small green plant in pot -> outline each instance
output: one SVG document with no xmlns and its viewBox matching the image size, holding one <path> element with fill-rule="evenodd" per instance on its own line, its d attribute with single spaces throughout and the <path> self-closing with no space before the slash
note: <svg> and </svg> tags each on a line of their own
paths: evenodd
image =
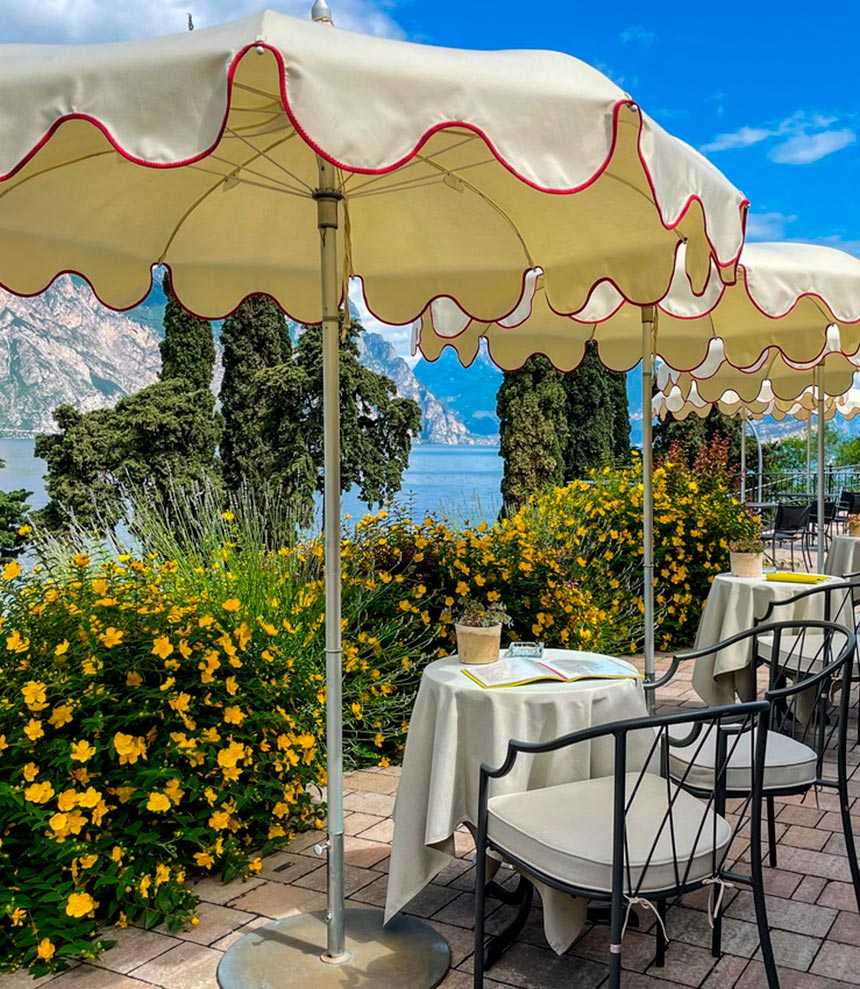
<svg viewBox="0 0 860 989">
<path fill-rule="evenodd" d="M 461 599 L 459 612 L 455 622 L 458 656 L 462 663 L 473 665 L 485 664 L 497 661 L 500 655 L 502 626 L 510 624 L 512 620 L 499 602 L 484 603 L 469 597 Z"/>
<path fill-rule="evenodd" d="M 760 538 L 749 536 L 734 539 L 730 544 L 730 556 L 731 572 L 733 576 L 752 578 L 761 577 L 763 572 L 764 544 Z"/>
</svg>

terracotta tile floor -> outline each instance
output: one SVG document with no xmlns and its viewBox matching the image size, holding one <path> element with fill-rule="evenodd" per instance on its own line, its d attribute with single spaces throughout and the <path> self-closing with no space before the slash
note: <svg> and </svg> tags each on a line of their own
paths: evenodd
<svg viewBox="0 0 860 989">
<path fill-rule="evenodd" d="M 109 933 L 118 943 L 95 964 L 82 964 L 62 974 L 34 982 L 28 975 L 0 976 L 0 989 L 27 989 L 35 985 L 61 989 L 217 989 L 215 971 L 222 954 L 239 936 L 271 919 L 323 908 L 325 879 L 324 864 L 313 852 L 319 833 L 300 836 L 287 850 L 269 857 L 261 875 L 251 881 L 224 886 L 207 878 L 197 886 L 201 899 L 199 926 L 175 935 L 132 928 Z M 833 989 L 860 985 L 860 929 L 834 799 L 829 793 L 818 799 L 785 798 L 778 807 L 779 869 L 766 869 L 770 920 L 783 989 Z M 705 898 L 699 893 L 669 911 L 669 932 L 672 939 L 663 969 L 654 967 L 652 933 L 628 931 L 624 943 L 625 989 L 688 987 L 756 989 L 765 985 L 761 964 L 756 959 L 757 939 L 750 893 L 728 891 L 724 925 L 724 955 L 718 962 L 710 956 Z M 390 817 L 400 771 L 394 768 L 356 772 L 347 779 L 347 892 L 352 903 L 379 906 L 384 902 L 392 825 Z M 596 989 L 606 983 L 607 928 L 589 928 L 564 957 L 558 957 L 545 945 L 538 905 L 520 940 L 486 978 L 487 989 Z M 444 935 L 451 947 L 453 967 L 442 984 L 447 989 L 471 987 L 473 880 L 470 839 L 463 833 L 459 855 L 411 905 L 409 912 L 426 919 Z M 667 705 L 697 705 L 690 683 L 680 681 L 663 695 Z M 849 753 L 854 797 L 860 796 L 860 746 Z M 501 910 L 487 920 L 490 931 Z"/>
</svg>

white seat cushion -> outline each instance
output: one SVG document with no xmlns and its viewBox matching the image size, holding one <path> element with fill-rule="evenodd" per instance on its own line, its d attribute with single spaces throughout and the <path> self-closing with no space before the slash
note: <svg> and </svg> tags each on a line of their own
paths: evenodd
<svg viewBox="0 0 860 989">
<path fill-rule="evenodd" d="M 801 677 L 811 676 L 825 668 L 822 659 L 826 656 L 823 632 L 808 629 L 805 633 L 790 634 L 784 633 L 780 636 L 779 655 L 779 664 L 788 672 L 800 673 Z M 758 647 L 760 656 L 768 662 L 772 661 L 774 642 L 774 633 L 767 633 L 758 637 Z M 831 653 L 829 657 L 830 661 L 837 657 Z"/>
<path fill-rule="evenodd" d="M 488 802 L 488 834 L 500 848 L 547 875 L 585 889 L 611 891 L 614 779 L 606 777 L 493 797 Z M 714 875 L 714 858 L 719 865 L 732 833 L 728 823 L 708 809 L 704 802 L 677 788 L 673 783 L 653 774 L 645 774 L 627 813 L 627 864 L 624 882 L 632 890 L 647 893 L 676 887 L 678 880 L 692 882 Z M 670 795 L 677 796 L 671 813 L 678 866 L 676 873 L 673 837 L 667 815 Z M 626 782 L 628 798 L 640 777 L 629 773 Z"/>
<path fill-rule="evenodd" d="M 764 791 L 799 787 L 811 785 L 816 777 L 817 755 L 812 748 L 786 735 L 768 731 L 765 772 L 763 786 Z M 673 779 L 683 781 L 685 785 L 710 791 L 714 788 L 717 730 L 714 726 L 708 726 L 701 736 L 687 746 L 669 746 L 669 771 Z M 726 774 L 726 790 L 744 792 L 750 789 L 754 730 L 744 732 L 740 737 L 729 734 L 726 739 L 729 758 Z M 688 733 L 685 727 L 684 736 Z"/>
</svg>

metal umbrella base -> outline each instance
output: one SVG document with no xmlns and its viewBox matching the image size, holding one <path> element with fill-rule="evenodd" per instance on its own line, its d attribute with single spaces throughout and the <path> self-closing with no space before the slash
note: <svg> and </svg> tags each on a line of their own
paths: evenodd
<svg viewBox="0 0 860 989">
<path fill-rule="evenodd" d="M 332 987 L 355 989 L 432 989 L 442 981 L 450 966 L 451 956 L 448 944 L 434 928 L 412 917 L 398 915 L 384 928 L 382 910 L 363 908 L 345 910 L 346 937 L 344 961 L 335 962 L 325 959 L 327 928 L 324 911 L 292 916 L 257 929 L 244 936 L 226 952 L 218 967 L 217 979 L 220 989 L 326 989 Z"/>
</svg>

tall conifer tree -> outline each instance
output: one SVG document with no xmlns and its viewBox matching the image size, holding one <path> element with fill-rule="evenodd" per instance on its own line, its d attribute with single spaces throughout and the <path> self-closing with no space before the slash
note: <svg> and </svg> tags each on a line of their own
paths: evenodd
<svg viewBox="0 0 860 989">
<path fill-rule="evenodd" d="M 532 494 L 565 482 L 564 451 L 568 436 L 563 375 L 555 369 L 545 357 L 537 356 L 529 359 L 521 369 L 505 373 L 497 395 L 497 411 L 500 434 L 500 455 L 505 462 L 501 487 L 504 514 L 513 514 Z"/>
<path fill-rule="evenodd" d="M 183 309 L 177 301 L 172 289 L 169 272 L 165 271 L 163 287 L 167 300 L 164 317 L 164 338 L 160 345 L 161 362 L 160 380 L 184 379 L 190 382 L 192 390 L 210 390 L 216 356 L 212 326 L 208 320 L 200 319 Z"/>
</svg>

